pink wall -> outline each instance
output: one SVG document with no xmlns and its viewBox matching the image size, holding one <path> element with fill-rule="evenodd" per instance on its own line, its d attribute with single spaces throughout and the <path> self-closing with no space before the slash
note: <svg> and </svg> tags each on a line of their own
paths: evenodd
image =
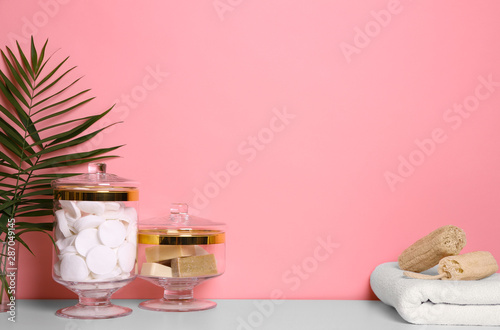
<svg viewBox="0 0 500 330">
<path fill-rule="evenodd" d="M 80 89 L 90 87 L 97 98 L 85 110 L 93 114 L 116 102 L 117 108 L 108 120 L 125 122 L 91 142 L 92 147 L 126 144 L 119 152 L 122 158 L 108 162 L 109 171 L 141 181 L 141 218 L 165 214 L 169 202 L 186 201 L 205 218 L 228 223 L 227 264 L 226 274 L 201 286 L 196 295 L 214 298 L 268 298 L 275 294 L 292 299 L 373 299 L 368 280 L 372 269 L 380 263 L 395 260 L 400 252 L 413 241 L 441 225 L 453 224 L 463 228 L 469 237 L 466 251 L 489 250 L 499 259 L 500 206 L 500 26 L 498 1 L 419 1 L 401 0 L 353 1 L 219 0 L 187 1 L 91 1 L 50 0 L 30 1 L 2 0 L 0 6 L 1 45 L 12 45 L 12 40 L 33 33 L 40 44 L 48 37 L 50 50 L 71 56 L 70 65 L 78 65 L 75 75 L 84 75 Z M 22 250 L 19 298 L 60 298 L 77 297 L 50 279 L 51 245 L 47 238 L 33 235 L 27 239 L 37 252 L 36 258 Z M 161 289 L 139 279 L 115 294 L 115 298 L 159 297 Z M 238 168 L 228 183 L 218 184 L 214 178 L 230 163 Z"/>
</svg>

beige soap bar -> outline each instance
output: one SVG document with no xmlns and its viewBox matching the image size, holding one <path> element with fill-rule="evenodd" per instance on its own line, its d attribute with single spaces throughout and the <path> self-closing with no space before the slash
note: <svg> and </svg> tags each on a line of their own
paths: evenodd
<svg viewBox="0 0 500 330">
<path fill-rule="evenodd" d="M 184 257 L 172 259 L 171 263 L 172 273 L 174 277 L 196 277 L 203 276 L 216 275 L 217 273 L 216 260 L 214 254 L 207 254 L 205 255 Z"/>
<path fill-rule="evenodd" d="M 195 245 L 194 247 L 195 251 L 194 255 L 198 256 L 199 255 L 206 255 L 210 253 L 205 250 L 205 249 L 198 245 Z M 170 267 L 171 267 L 171 263 L 173 259 L 165 259 L 167 260 L 163 260 L 157 261 L 157 263 Z"/>
<path fill-rule="evenodd" d="M 141 270 L 141 275 L 144 276 L 168 277 L 172 277 L 172 271 L 171 267 L 166 266 L 156 263 L 143 263 Z"/>
<path fill-rule="evenodd" d="M 164 260 L 176 258 L 180 257 L 191 256 L 195 255 L 195 245 L 159 245 L 157 246 L 150 246 L 145 249 L 146 260 L 148 263 L 152 263 Z"/>
<path fill-rule="evenodd" d="M 193 255 L 205 255 L 210 253 L 208 252 L 202 247 L 198 245 L 195 245 L 195 254 Z"/>
</svg>

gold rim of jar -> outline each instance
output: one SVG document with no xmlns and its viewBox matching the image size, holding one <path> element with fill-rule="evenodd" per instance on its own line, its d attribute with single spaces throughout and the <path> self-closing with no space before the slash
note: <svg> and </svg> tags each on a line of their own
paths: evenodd
<svg viewBox="0 0 500 330">
<path fill-rule="evenodd" d="M 103 189 L 95 190 L 73 189 L 54 189 L 54 200 L 64 200 L 87 201 L 139 201 L 139 191 L 136 189 L 124 190 L 109 190 Z"/>
<path fill-rule="evenodd" d="M 138 235 L 138 243 L 142 244 L 157 245 L 198 245 L 221 244 L 225 243 L 225 233 L 221 231 L 207 230 L 167 230 L 163 231 L 155 230 L 139 230 Z"/>
</svg>

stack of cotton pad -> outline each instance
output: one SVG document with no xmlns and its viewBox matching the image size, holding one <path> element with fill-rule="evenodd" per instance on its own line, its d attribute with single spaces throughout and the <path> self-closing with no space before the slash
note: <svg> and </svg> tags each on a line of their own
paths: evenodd
<svg viewBox="0 0 500 330">
<path fill-rule="evenodd" d="M 55 212 L 57 223 L 55 229 L 55 239 L 58 250 L 58 261 L 54 263 L 54 273 L 65 281 L 85 282 L 90 281 L 105 281 L 119 279 L 125 279 L 130 277 L 136 261 L 137 241 L 137 210 L 132 207 L 125 207 L 124 203 L 120 202 L 74 201 L 60 200 L 61 208 Z"/>
</svg>

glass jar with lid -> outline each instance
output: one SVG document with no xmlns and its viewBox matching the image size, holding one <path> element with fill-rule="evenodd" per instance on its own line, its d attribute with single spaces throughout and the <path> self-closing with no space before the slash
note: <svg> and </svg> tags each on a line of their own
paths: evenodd
<svg viewBox="0 0 500 330">
<path fill-rule="evenodd" d="M 137 238 L 138 205 L 139 195 L 137 183 L 106 172 L 106 163 L 90 163 L 88 173 L 52 181 L 54 196 L 54 215 L 55 219 L 54 234 L 55 246 L 53 257 L 53 279 L 79 295 L 79 303 L 75 306 L 60 309 L 56 314 L 63 317 L 89 319 L 111 318 L 131 314 L 131 309 L 111 304 L 110 297 L 114 292 L 132 281 L 136 276 Z"/>
<path fill-rule="evenodd" d="M 214 308 L 216 303 L 209 300 L 197 299 L 193 298 L 193 290 L 195 286 L 206 280 L 222 275 L 225 270 L 225 225 L 194 216 L 188 214 L 188 205 L 181 203 L 172 204 L 169 216 L 147 220 L 140 222 L 138 236 L 138 274 L 140 278 L 147 280 L 164 289 L 163 298 L 142 302 L 139 306 L 144 309 L 158 311 L 194 311 Z"/>
</svg>

